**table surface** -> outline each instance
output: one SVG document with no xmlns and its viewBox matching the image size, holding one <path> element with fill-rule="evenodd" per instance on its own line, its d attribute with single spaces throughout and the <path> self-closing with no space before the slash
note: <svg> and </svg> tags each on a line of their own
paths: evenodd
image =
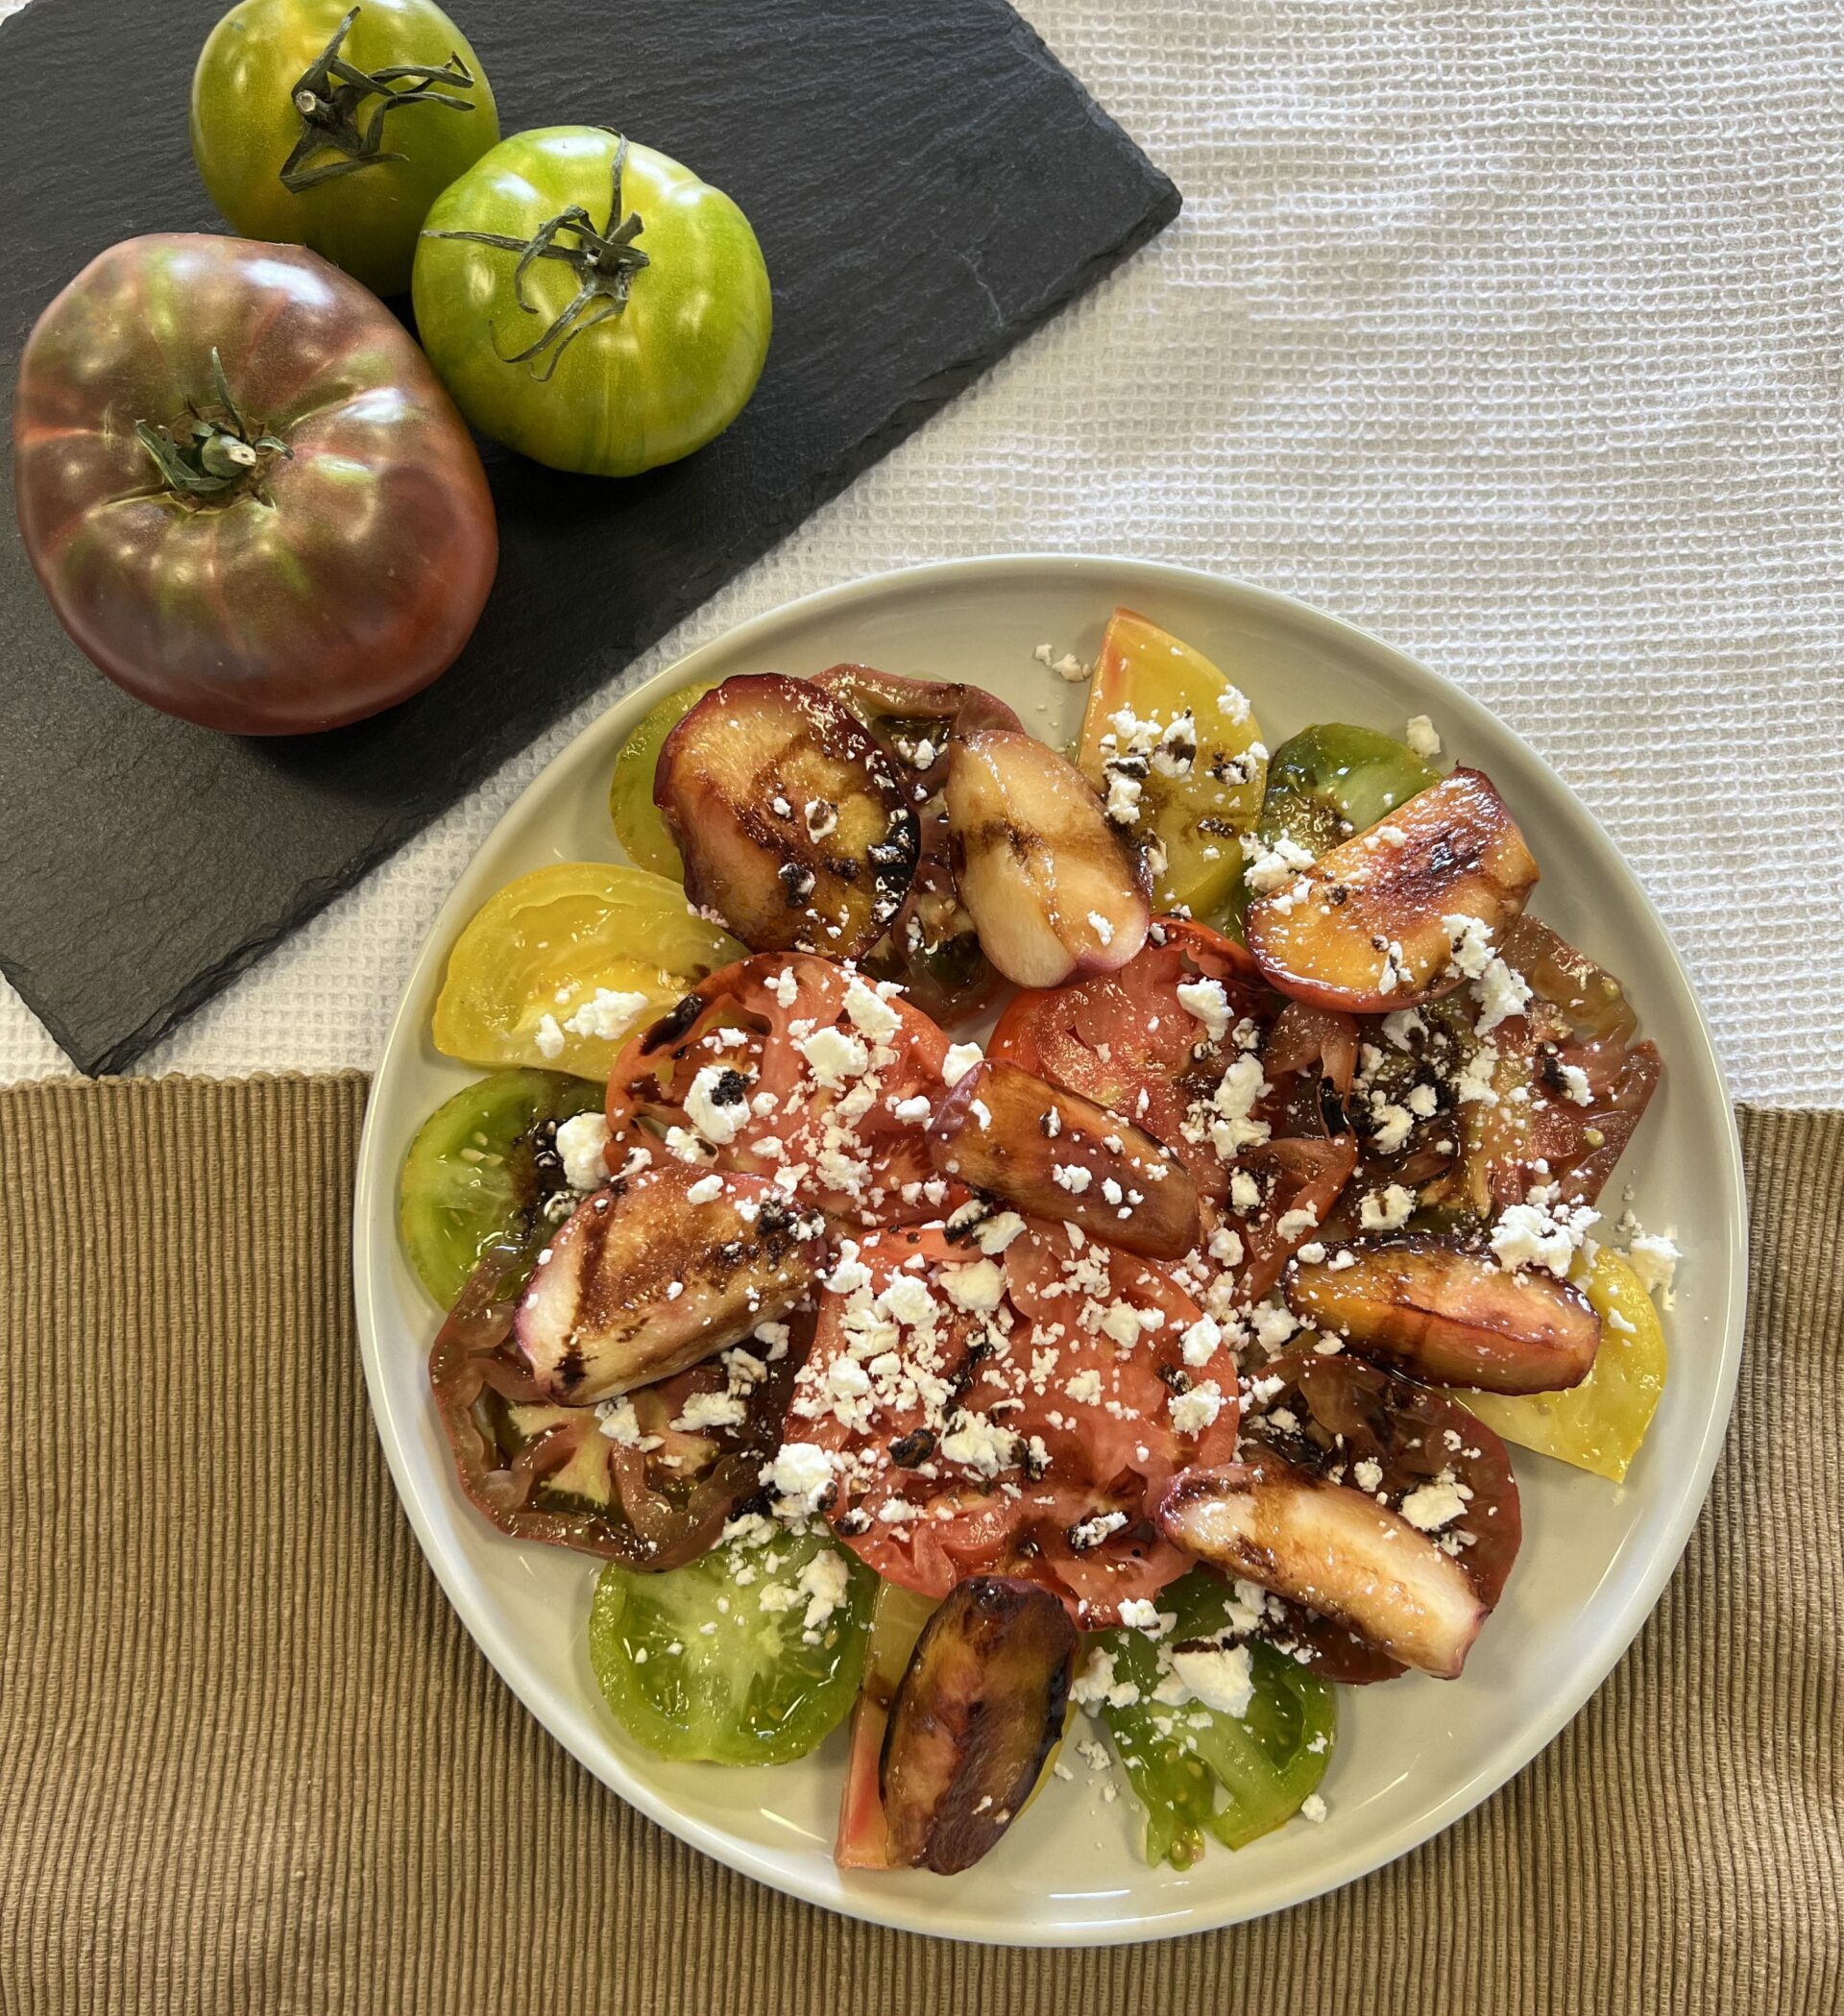
<svg viewBox="0 0 1844 2016">
<path fill-rule="evenodd" d="M 149 1055 L 143 1070 L 226 1073 L 372 1064 L 422 935 L 463 863 L 531 775 L 619 692 L 737 622 L 811 590 L 919 560 L 1015 550 L 1110 551 L 1203 567 L 1294 594 L 1359 622 L 1457 679 L 1534 744 L 1611 830 L 1662 912 L 1702 993 L 1737 1096 L 1779 1104 L 1844 1105 L 1814 1032 L 1844 1028 L 1844 20 L 1831 0 L 1726 0 L 1662 12 L 1648 0 L 1027 0 L 1021 11 L 1185 193 L 1180 221 L 578 711 Z M 0 985 L 0 1081 L 63 1072 L 68 1063 L 16 997 Z"/>
</svg>

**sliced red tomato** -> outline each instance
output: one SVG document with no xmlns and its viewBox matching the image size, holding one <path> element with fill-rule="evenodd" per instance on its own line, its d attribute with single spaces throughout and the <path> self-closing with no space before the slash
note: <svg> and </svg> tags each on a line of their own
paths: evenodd
<svg viewBox="0 0 1844 2016">
<path fill-rule="evenodd" d="M 667 1015 L 632 1037 L 616 1061 L 607 1085 L 611 1169 L 619 1169 L 637 1146 L 655 1154 L 674 1128 L 703 1141 L 717 1166 L 758 1174 L 854 1227 L 889 1226 L 938 1217 L 958 1199 L 932 1167 L 924 1136 L 929 1112 L 942 1092 L 948 1037 L 928 1016 L 856 973 L 818 957 L 778 953 L 758 955 L 714 973 Z"/>
<path fill-rule="evenodd" d="M 557 1407 L 540 1392 L 510 1339 L 513 1312 L 528 1253 L 496 1247 L 478 1264 L 437 1337 L 429 1361 L 431 1386 L 465 1494 L 499 1530 L 515 1538 L 569 1547 L 648 1570 L 680 1567 L 708 1551 L 738 1506 L 759 1491 L 762 1464 L 774 1453 L 782 1415 L 809 1337 L 797 1335 L 750 1389 L 740 1423 L 692 1432 L 675 1426 L 695 1395 L 725 1393 L 728 1373 L 716 1359 L 627 1395 L 633 1421 L 625 1438 L 609 1434 L 599 1409 Z"/>
<path fill-rule="evenodd" d="M 1274 1289 L 1295 1251 L 1322 1234 L 1358 1161 L 1355 1137 L 1346 1134 L 1326 1139 L 1282 1138 L 1249 1149 L 1238 1160 L 1238 1173 L 1254 1178 L 1261 1199 L 1255 1208 L 1244 1210 L 1236 1220 L 1243 1249 L 1237 1278 L 1237 1299 L 1248 1302 L 1260 1301 Z"/>
<path fill-rule="evenodd" d="M 1496 1103 L 1472 1102 L 1464 1108 L 1460 1157 L 1447 1174 L 1423 1192 L 1423 1201 L 1488 1216 L 1523 1199 L 1532 1183 L 1557 1184 L 1565 1203 L 1590 1203 L 1598 1197 L 1663 1076 L 1662 1060 L 1650 1041 L 1635 1041 L 1638 1021 L 1619 982 L 1536 919 L 1524 916 L 1507 932 L 1503 957 L 1531 985 L 1534 997 L 1526 1013 L 1500 1024 L 1491 1038 L 1498 1056 L 1492 1081 Z"/>
<path fill-rule="evenodd" d="M 1055 1590 L 1085 1628 L 1117 1621 L 1122 1601 L 1151 1596 L 1184 1570 L 1185 1558 L 1155 1533 L 1147 1511 L 1179 1468 L 1231 1459 L 1238 1416 L 1234 1362 L 1208 1324 L 1183 1343 L 1203 1313 L 1160 1269 L 1053 1225 L 1033 1224 L 1012 1239 L 1000 1261 L 940 1227 L 882 1231 L 846 1255 L 821 1300 L 813 1350 L 798 1379 L 784 1433 L 788 1443 L 814 1443 L 834 1457 L 836 1488 L 828 1513 L 845 1542 L 888 1581 L 937 1597 L 966 1575 L 990 1570 L 1031 1577 Z"/>
<path fill-rule="evenodd" d="M 1187 1141 L 1183 1126 L 1192 1105 L 1212 1094 L 1237 1052 L 1233 1031 L 1246 1018 L 1265 1027 L 1279 1003 L 1265 989 L 1245 948 L 1191 919 L 1157 918 L 1146 947 L 1121 970 L 1052 989 L 1022 991 L 1007 1007 L 987 1047 L 988 1055 L 1015 1064 L 1133 1120 L 1184 1159 L 1205 1195 L 1220 1200 L 1227 1193 L 1228 1170 L 1209 1145 Z M 1206 1040 L 1206 1024 L 1178 1000 L 1180 985 L 1214 980 L 1223 985 L 1229 1029 L 1222 1037 Z"/>
<path fill-rule="evenodd" d="M 1242 1451 L 1245 1461 L 1266 1445 L 1297 1469 L 1380 1494 L 1393 1509 L 1417 1489 L 1439 1479 L 1454 1482 L 1467 1495 L 1465 1511 L 1447 1531 L 1457 1560 L 1487 1608 L 1495 1608 L 1521 1543 L 1521 1509 L 1508 1450 L 1499 1437 L 1447 1394 L 1345 1350 L 1328 1356 L 1297 1349 L 1274 1361 L 1258 1381 Z M 1290 1605 L 1276 1636 L 1309 1652 L 1311 1664 L 1332 1679 L 1357 1685 L 1396 1677 L 1405 1669 L 1343 1625 Z"/>
</svg>

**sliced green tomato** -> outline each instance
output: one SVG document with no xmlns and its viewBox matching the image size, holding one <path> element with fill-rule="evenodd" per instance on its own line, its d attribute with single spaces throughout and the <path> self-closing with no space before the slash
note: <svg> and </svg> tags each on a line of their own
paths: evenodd
<svg viewBox="0 0 1844 2016">
<path fill-rule="evenodd" d="M 1190 718 L 1191 734 L 1155 756 L 1140 779 L 1140 809 L 1134 834 L 1162 847 L 1166 865 L 1156 878 L 1153 908 L 1161 912 L 1183 908 L 1201 917 L 1222 906 L 1241 877 L 1240 835 L 1251 827 L 1262 805 L 1265 763 L 1253 710 L 1228 678 L 1199 652 L 1131 610 L 1116 609 L 1104 633 L 1085 712 L 1077 762 L 1085 778 L 1105 797 L 1113 781 L 1111 770 L 1130 749 L 1113 717 L 1125 711 L 1165 732 Z"/>
<path fill-rule="evenodd" d="M 875 1576 L 831 1540 L 813 1535 L 775 1539 L 760 1546 L 733 1541 L 682 1568 L 640 1574 L 611 1563 L 598 1577 L 588 1629 L 592 1666 L 610 1712 L 635 1740 L 666 1757 L 740 1765 L 785 1763 L 812 1751 L 848 1712 L 863 1682 Z M 810 1644 L 805 1620 L 811 1599 L 801 1581 L 835 1571 L 813 1567 L 820 1561 L 840 1563 L 845 1579 L 845 1599 L 816 1625 Z"/>
<path fill-rule="evenodd" d="M 939 1598 L 919 1593 L 881 1579 L 877 1586 L 871 1618 L 865 1687 L 886 1704 L 894 1694 L 928 1619 L 939 1606 Z"/>
<path fill-rule="evenodd" d="M 1202 1853 L 1206 1834 L 1235 1850 L 1286 1823 L 1317 1788 L 1329 1760 L 1337 1723 L 1332 1688 L 1292 1659 L 1258 1641 L 1249 1643 L 1254 1692 L 1240 1718 L 1192 1703 L 1171 1708 L 1152 1699 L 1160 1677 L 1153 1644 L 1138 1632 L 1119 1631 L 1104 1636 L 1118 1680 L 1138 1685 L 1143 1698 L 1131 1706 L 1102 1711 L 1130 1785 L 1146 1810 L 1145 1853 L 1149 1862 L 1188 1868 Z M 1196 1569 L 1160 1594 L 1158 1606 L 1178 1615 L 1169 1642 L 1214 1637 L 1228 1621 L 1230 1591 L 1222 1581 Z"/>
<path fill-rule="evenodd" d="M 1666 1344 L 1657 1312 L 1639 1277 L 1621 1256 L 1602 1247 L 1591 1268 L 1577 1279 L 1602 1322 L 1602 1337 L 1594 1365 L 1579 1386 L 1563 1392 L 1516 1397 L 1468 1392 L 1455 1395 L 1506 1441 L 1556 1458 L 1617 1483 L 1622 1480 L 1646 1433 L 1664 1387 L 1667 1365 Z"/>
<path fill-rule="evenodd" d="M 517 1069 L 486 1078 L 450 1098 L 425 1122 L 406 1154 L 400 1182 L 400 1226 L 406 1251 L 421 1279 L 443 1307 L 450 1307 L 490 1244 L 497 1240 L 522 1245 L 542 1226 L 545 1206 L 565 1184 L 552 1144 L 556 1123 L 602 1105 L 602 1087 L 560 1073 Z"/>
<path fill-rule="evenodd" d="M 716 687 L 714 681 L 687 686 L 667 695 L 650 710 L 621 746 L 613 770 L 609 797 L 610 815 L 618 840 L 633 865 L 683 884 L 683 861 L 654 802 L 654 781 L 660 750 L 667 735 L 693 704 Z"/>
<path fill-rule="evenodd" d="M 1257 831 L 1270 847 L 1283 835 L 1316 858 L 1343 840 L 1380 822 L 1404 802 L 1440 780 L 1442 772 L 1421 760 L 1401 741 L 1368 728 L 1334 723 L 1312 726 L 1283 743 L 1271 760 Z"/>
<path fill-rule="evenodd" d="M 448 1055 L 484 1065 L 553 1066 L 580 1077 L 605 1081 L 625 1036 L 670 1007 L 710 972 L 745 956 L 746 947 L 692 911 L 679 884 L 640 868 L 606 862 L 562 862 L 531 872 L 500 890 L 472 919 L 455 943 L 432 1021 L 434 1043 Z"/>
</svg>

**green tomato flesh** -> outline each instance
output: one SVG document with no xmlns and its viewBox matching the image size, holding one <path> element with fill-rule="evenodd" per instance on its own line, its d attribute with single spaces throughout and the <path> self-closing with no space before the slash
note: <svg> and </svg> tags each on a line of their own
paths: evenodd
<svg viewBox="0 0 1844 2016">
<path fill-rule="evenodd" d="M 1409 798 L 1438 782 L 1442 773 L 1415 755 L 1405 744 L 1371 729 L 1334 723 L 1312 726 L 1283 743 L 1272 758 L 1257 831 L 1269 846 L 1283 836 L 1317 856 L 1382 820 Z"/>
<path fill-rule="evenodd" d="M 560 1074 L 527 1069 L 502 1072 L 478 1081 L 445 1103 L 421 1128 L 404 1160 L 400 1192 L 400 1226 L 406 1251 L 421 1279 L 444 1308 L 450 1307 L 488 1247 L 496 1243 L 533 1244 L 544 1228 L 544 1209 L 564 1183 L 550 1143 L 556 1122 L 602 1105 L 603 1087 Z"/>
<path fill-rule="evenodd" d="M 660 1573 L 637 1573 L 611 1562 L 598 1576 L 589 1622 L 589 1652 L 596 1681 L 615 1718 L 635 1740 L 665 1757 L 739 1765 L 782 1764 L 808 1754 L 845 1717 L 861 1688 L 876 1576 L 823 1536 L 780 1537 L 760 1547 L 732 1541 L 686 1567 Z M 846 1598 L 814 1627 L 814 1643 L 806 1642 L 807 1594 L 799 1590 L 801 1575 L 823 1554 L 846 1564 Z M 787 1608 L 769 1608 L 785 1592 L 796 1598 Z"/>
<path fill-rule="evenodd" d="M 505 138 L 441 195 L 429 211 L 416 258 L 413 293 L 419 333 L 435 368 L 469 421 L 481 431 L 548 466 L 589 474 L 626 476 L 684 457 L 720 433 L 745 405 L 764 366 L 771 327 L 770 282 L 754 231 L 735 202 L 662 153 L 630 143 L 622 168 L 619 210 L 642 221 L 636 243 L 649 262 L 634 274 L 624 307 L 587 327 L 607 303 L 594 303 L 573 339 L 516 362 L 570 308 L 580 285 L 569 260 L 539 257 L 525 271 L 523 307 L 515 285 L 518 252 L 438 235 L 449 231 L 489 232 L 524 242 L 570 206 L 581 206 L 600 231 L 609 226 L 618 136 L 595 127 L 553 127 Z M 566 249 L 577 242 L 568 230 L 553 241 Z"/>
<path fill-rule="evenodd" d="M 660 749 L 670 731 L 696 701 L 715 689 L 716 681 L 687 686 L 655 704 L 625 741 L 617 757 L 610 787 L 610 816 L 618 839 L 632 864 L 683 883 L 684 862 L 653 797 Z"/>
<path fill-rule="evenodd" d="M 1122 1630 L 1104 1637 L 1118 1679 L 1139 1685 L 1143 1698 L 1132 1706 L 1102 1710 L 1131 1787 L 1146 1810 L 1145 1853 L 1149 1862 L 1188 1868 L 1202 1853 L 1206 1834 L 1235 1850 L 1286 1823 L 1317 1787 L 1329 1761 L 1336 1727 L 1335 1700 L 1331 1687 L 1273 1647 L 1257 1641 L 1250 1645 L 1254 1689 L 1245 1715 L 1236 1717 L 1191 1703 L 1170 1708 L 1152 1699 L 1159 1679 L 1156 1651 L 1143 1634 Z M 1159 1607 L 1177 1614 L 1173 1640 L 1214 1637 L 1228 1620 L 1229 1591 L 1217 1578 L 1196 1570 L 1160 1594 Z"/>
<path fill-rule="evenodd" d="M 291 94 L 335 35 L 352 0 L 242 0 L 215 26 L 200 56 L 191 89 L 190 131 L 194 157 L 207 192 L 234 231 L 255 240 L 303 244 L 323 255 L 381 296 L 402 294 L 409 286 L 420 228 L 433 199 L 493 146 L 499 134 L 494 96 L 468 40 L 433 0 L 364 0 L 338 54 L 364 73 L 424 63 L 438 71 L 456 57 L 473 83 L 436 81 L 435 88 L 467 108 L 424 101 L 384 109 L 376 155 L 313 187 L 291 191 L 280 178 L 304 123 Z M 368 93 L 352 107 L 352 123 L 363 135 L 386 100 Z M 352 158 L 329 146 L 300 164 L 307 171 Z M 417 85 L 414 76 L 389 86 L 395 96 Z"/>
</svg>

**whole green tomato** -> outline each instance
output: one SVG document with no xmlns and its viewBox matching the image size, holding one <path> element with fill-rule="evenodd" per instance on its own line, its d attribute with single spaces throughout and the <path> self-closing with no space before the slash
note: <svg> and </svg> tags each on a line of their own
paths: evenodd
<svg viewBox="0 0 1844 2016">
<path fill-rule="evenodd" d="M 253 239 L 305 244 L 381 295 L 402 294 L 409 286 L 419 230 L 433 199 L 493 146 L 499 134 L 494 97 L 473 50 L 449 16 L 428 0 L 240 0 L 207 37 L 192 81 L 190 131 L 194 156 L 207 191 L 234 231 Z"/>
<path fill-rule="evenodd" d="M 549 466 L 590 474 L 627 476 L 688 455 L 722 431 L 741 412 L 760 376 L 772 329 L 770 287 L 761 250 L 747 219 L 732 200 L 667 157 L 596 127 L 538 129 L 504 139 L 437 199 L 426 220 L 415 263 L 413 297 L 419 334 L 440 376 L 475 428 Z"/>
</svg>

